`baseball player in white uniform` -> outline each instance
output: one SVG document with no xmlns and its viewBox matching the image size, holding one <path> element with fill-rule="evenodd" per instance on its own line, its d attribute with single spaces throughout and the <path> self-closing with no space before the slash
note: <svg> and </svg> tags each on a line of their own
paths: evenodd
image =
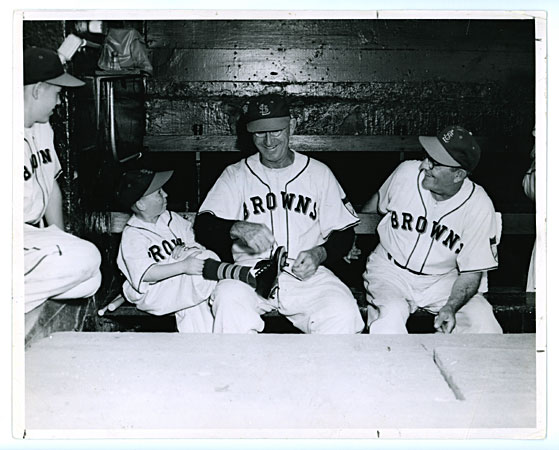
<svg viewBox="0 0 559 450">
<path fill-rule="evenodd" d="M 484 273 L 498 267 L 497 248 L 499 229 L 496 214 L 492 203 L 484 189 L 467 178 L 477 165 L 480 157 L 480 149 L 471 133 L 459 126 L 449 126 L 435 137 L 419 137 L 420 141 L 427 153 L 423 161 L 406 161 L 401 163 L 364 207 L 363 212 L 378 212 L 384 216 L 378 226 L 379 243 L 368 259 L 364 279 L 367 292 L 369 332 L 378 334 L 407 333 L 406 322 L 410 314 L 420 308 L 435 314 L 434 326 L 437 331 L 447 333 L 502 333 L 502 329 L 496 320 L 491 306 L 482 295 L 481 280 Z"/>
<path fill-rule="evenodd" d="M 48 120 L 60 101 L 61 88 L 81 86 L 85 83 L 66 73 L 56 52 L 50 50 L 32 47 L 24 52 L 24 238 L 24 271 L 25 313 L 31 311 L 49 298 L 62 299 L 82 298 L 94 295 L 101 283 L 100 263 L 102 256 L 93 244 L 64 232 L 64 221 L 62 211 L 62 195 L 57 181 L 61 168 L 53 142 L 53 131 Z"/>
<path fill-rule="evenodd" d="M 124 297 L 139 309 L 155 315 L 175 314 L 177 330 L 181 332 L 212 333 L 213 317 L 207 301 L 219 278 L 241 280 L 250 289 L 256 289 L 264 297 L 270 296 L 277 281 L 281 250 L 276 257 L 275 265 L 258 263 L 256 270 L 243 266 L 220 262 L 216 254 L 196 242 L 191 223 L 179 215 L 166 209 L 167 196 L 162 186 L 172 177 L 173 171 L 157 172 L 145 169 L 124 172 L 117 190 L 117 196 L 123 206 L 133 212 L 123 231 L 117 261 L 117 265 L 126 278 L 123 287 Z"/>
<path fill-rule="evenodd" d="M 268 257 L 277 245 L 286 247 L 288 267 L 279 276 L 279 290 L 273 299 L 265 300 L 243 285 L 233 280 L 220 281 L 212 295 L 212 307 L 215 318 L 214 332 L 231 333 L 253 333 L 262 331 L 265 325 L 260 316 L 266 312 L 277 310 L 305 333 L 359 333 L 364 325 L 357 304 L 349 289 L 328 269 L 322 265 L 328 258 L 342 258 L 347 255 L 353 243 L 354 227 L 359 221 L 343 190 L 328 167 L 320 162 L 289 149 L 289 137 L 294 131 L 295 119 L 291 119 L 286 99 L 277 95 L 267 95 L 251 99 L 244 109 L 244 118 L 258 152 L 253 155 L 227 167 L 211 189 L 200 208 L 195 224 L 197 239 L 209 248 L 232 246 L 232 254 L 235 261 L 244 264 L 250 264 L 263 257 Z"/>
</svg>

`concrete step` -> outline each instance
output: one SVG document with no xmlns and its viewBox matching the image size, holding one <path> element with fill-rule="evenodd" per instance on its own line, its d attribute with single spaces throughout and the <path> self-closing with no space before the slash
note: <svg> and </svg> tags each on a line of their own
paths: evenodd
<svg viewBox="0 0 559 450">
<path fill-rule="evenodd" d="M 30 438 L 99 437 L 190 437 L 447 437 L 462 438 L 499 437 L 532 438 L 542 435 L 542 421 L 535 420 L 545 406 L 537 403 L 536 380 L 536 358 L 546 354 L 536 352 L 536 335 L 409 335 L 387 336 L 351 335 L 231 335 L 156 333 L 83 333 L 56 333 L 33 344 L 25 353 L 26 404 L 23 432 Z"/>
</svg>

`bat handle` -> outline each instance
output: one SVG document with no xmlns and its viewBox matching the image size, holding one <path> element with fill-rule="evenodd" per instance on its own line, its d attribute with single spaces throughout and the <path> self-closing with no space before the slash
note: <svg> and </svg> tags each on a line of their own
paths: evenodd
<svg viewBox="0 0 559 450">
<path fill-rule="evenodd" d="M 119 295 L 117 298 L 101 309 L 97 311 L 99 316 L 103 316 L 107 311 L 114 311 L 125 302 L 125 300 L 123 296 Z"/>
<path fill-rule="evenodd" d="M 123 296 L 119 296 L 114 300 L 107 306 L 109 311 L 114 311 L 119 307 L 125 302 L 125 300 Z"/>
</svg>

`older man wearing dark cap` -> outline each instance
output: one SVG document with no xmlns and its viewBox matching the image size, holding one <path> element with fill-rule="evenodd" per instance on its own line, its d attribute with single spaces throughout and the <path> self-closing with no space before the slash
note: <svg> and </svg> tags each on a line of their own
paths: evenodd
<svg viewBox="0 0 559 450">
<path fill-rule="evenodd" d="M 379 244 L 369 257 L 364 278 L 367 291 L 369 332 L 379 334 L 407 333 L 406 322 L 410 314 L 419 309 L 426 310 L 434 315 L 434 329 L 446 333 L 503 333 L 495 318 L 491 306 L 483 296 L 486 285 L 486 272 L 498 267 L 497 250 L 500 228 L 492 202 L 482 187 L 474 183 L 468 178 L 479 162 L 481 150 L 471 133 L 462 127 L 454 125 L 444 129 L 436 136 L 422 136 L 418 139 L 426 152 L 422 161 L 406 161 L 400 164 L 363 208 L 363 212 L 377 212 L 385 216 L 378 225 Z"/>
<path fill-rule="evenodd" d="M 201 206 L 195 225 L 197 239 L 208 248 L 216 250 L 223 244 L 231 247 L 234 260 L 239 263 L 252 266 L 257 260 L 269 258 L 278 246 L 284 246 L 287 252 L 287 264 L 279 278 L 279 288 L 273 298 L 265 299 L 235 280 L 219 281 L 212 297 L 212 308 L 215 316 L 214 333 L 253 333 L 262 331 L 265 325 L 260 316 L 264 313 L 275 310 L 286 316 L 296 327 L 306 333 L 352 334 L 360 332 L 364 324 L 355 300 L 350 291 L 334 274 L 323 265 L 326 261 L 344 258 L 352 247 L 354 234 L 353 228 L 359 220 L 335 177 L 326 165 L 292 150 L 289 143 L 297 121 L 291 117 L 286 99 L 278 95 L 264 95 L 250 100 L 243 111 L 248 131 L 258 152 L 226 168 L 212 188 Z"/>
<path fill-rule="evenodd" d="M 86 84 L 66 72 L 57 53 L 48 49 L 33 47 L 24 51 L 24 256 L 24 267 L 25 313 L 30 312 L 49 298 L 63 299 L 87 297 L 94 294 L 100 286 L 101 276 L 99 268 L 101 260 L 100 253 L 94 245 L 65 232 L 62 208 L 62 194 L 57 181 L 62 171 L 54 146 L 53 133 L 49 120 L 55 108 L 60 102 L 60 93 L 63 87 L 78 87 Z"/>
</svg>

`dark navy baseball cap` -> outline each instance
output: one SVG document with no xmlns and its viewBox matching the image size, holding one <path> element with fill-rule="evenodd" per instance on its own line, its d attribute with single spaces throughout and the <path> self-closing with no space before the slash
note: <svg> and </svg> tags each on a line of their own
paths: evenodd
<svg viewBox="0 0 559 450">
<path fill-rule="evenodd" d="M 66 72 L 58 55 L 58 53 L 52 50 L 38 47 L 32 47 L 24 50 L 24 85 L 34 84 L 40 82 L 45 82 L 55 85 L 65 87 L 74 87 L 85 86 L 84 82 Z"/>
<path fill-rule="evenodd" d="M 456 125 L 445 127 L 437 136 L 419 136 L 419 141 L 432 159 L 441 164 L 446 166 L 462 168 L 471 173 L 476 168 L 479 162 L 481 154 L 481 150 L 471 132 L 460 126 Z"/>
<path fill-rule="evenodd" d="M 121 204 L 129 210 L 139 199 L 152 193 L 164 186 L 174 173 L 174 171 L 167 171 L 157 172 L 146 169 L 136 169 L 124 173 L 117 188 L 116 195 Z"/>
<path fill-rule="evenodd" d="M 247 129 L 250 133 L 281 130 L 288 126 L 290 121 L 290 113 L 287 101 L 284 97 L 277 94 L 268 94 L 262 96 L 256 97 L 250 100 L 243 108 L 247 125 Z"/>
</svg>

